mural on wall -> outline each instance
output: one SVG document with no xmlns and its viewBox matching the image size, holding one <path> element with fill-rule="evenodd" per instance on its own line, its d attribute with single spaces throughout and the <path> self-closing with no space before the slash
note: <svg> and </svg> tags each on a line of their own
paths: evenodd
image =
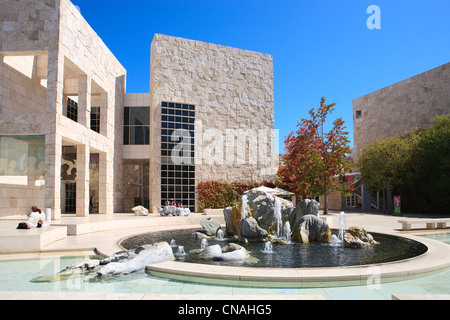
<svg viewBox="0 0 450 320">
<path fill-rule="evenodd" d="M 45 135 L 0 135 L 0 176 L 43 176 L 45 171 Z"/>
</svg>

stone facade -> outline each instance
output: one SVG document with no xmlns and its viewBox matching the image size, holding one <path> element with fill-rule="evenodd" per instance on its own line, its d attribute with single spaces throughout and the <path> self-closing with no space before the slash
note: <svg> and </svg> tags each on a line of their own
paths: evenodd
<svg viewBox="0 0 450 320">
<path fill-rule="evenodd" d="M 169 102 L 195 106 L 195 116 L 190 116 L 195 125 L 195 172 L 185 172 L 191 177 L 195 174 L 195 184 L 203 180 L 248 181 L 272 180 L 276 171 L 273 93 L 273 63 L 270 55 L 196 41 L 156 34 L 151 45 L 151 93 L 125 95 L 126 71 L 69 0 L 0 0 L 0 139 L 19 139 L 26 136 L 43 142 L 39 171 L 24 169 L 26 156 L 29 163 L 34 156 L 15 150 L 20 159 L 12 159 L 12 152 L 0 150 L 0 216 L 27 214 L 33 205 L 52 210 L 52 219 L 59 219 L 64 212 L 72 212 L 82 217 L 94 212 L 102 214 L 127 211 L 139 201 L 152 208 L 161 204 L 161 102 Z M 125 130 L 124 107 L 149 107 L 149 143 L 141 145 L 124 144 Z M 69 208 L 70 190 L 76 193 L 76 204 Z M 97 127 L 93 127 L 92 121 L 98 121 Z M 16 169 L 19 160 L 21 172 Z M 190 192 L 195 193 L 190 184 Z"/>
<path fill-rule="evenodd" d="M 450 62 L 436 68 L 369 94 L 353 100 L 354 147 L 353 157 L 357 160 L 365 146 L 380 140 L 402 134 L 416 127 L 428 128 L 435 116 L 441 114 L 450 114 Z"/>
<path fill-rule="evenodd" d="M 121 135 L 124 92 L 126 71 L 121 65 L 72 4 L 69 0 L 27 0 L 23 1 L 1 0 L 0 25 L 0 135 L 45 135 L 45 169 L 44 182 L 38 186 L 31 185 L 29 181 L 34 181 L 36 177 L 28 176 L 28 187 L 5 183 L 0 184 L 0 196 L 2 215 L 27 213 L 32 205 L 52 209 L 52 218 L 59 219 L 61 212 L 61 163 L 63 146 L 77 146 L 77 215 L 86 216 L 89 212 L 89 154 L 94 153 L 99 154 L 99 169 L 98 204 L 100 213 L 111 213 L 122 208 L 121 171 L 122 157 L 114 157 L 114 153 L 122 154 L 122 143 L 115 137 Z M 33 71 L 30 78 L 22 74 L 7 64 L 8 56 L 21 57 L 33 57 Z M 76 96 L 78 100 L 78 122 L 73 121 L 63 115 L 65 102 L 68 96 Z M 100 133 L 90 130 L 89 123 L 91 107 L 94 100 L 98 102 L 101 112 Z M 23 190 L 30 190 L 34 193 L 31 198 L 25 197 Z"/>
<path fill-rule="evenodd" d="M 161 157 L 159 150 L 161 142 L 161 102 L 185 103 L 195 105 L 195 174 L 197 182 L 209 180 L 236 181 L 254 181 L 273 180 L 277 161 L 273 156 L 274 144 L 273 132 L 274 126 L 273 67 L 272 56 L 265 54 L 208 43 L 156 34 L 151 45 L 151 145 L 154 155 L 151 160 L 150 169 L 150 180 L 152 207 L 160 205 Z"/>
</svg>

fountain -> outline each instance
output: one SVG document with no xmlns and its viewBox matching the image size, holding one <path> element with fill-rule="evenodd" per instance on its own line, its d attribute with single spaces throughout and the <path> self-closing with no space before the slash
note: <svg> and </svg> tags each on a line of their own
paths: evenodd
<svg viewBox="0 0 450 320">
<path fill-rule="evenodd" d="M 248 200 L 246 195 L 243 195 L 242 197 L 242 201 L 241 216 L 241 220 L 243 220 L 247 218 L 248 214 L 247 206 L 248 204 Z"/>
<path fill-rule="evenodd" d="M 281 210 L 281 202 L 279 198 L 277 197 L 275 197 L 274 212 L 274 218 L 276 219 L 277 227 L 277 234 L 276 234 L 278 238 L 281 238 L 281 227 L 282 223 Z"/>
<path fill-rule="evenodd" d="M 176 256 L 186 256 L 187 254 L 184 249 L 184 246 L 178 246 L 178 247 L 177 251 Z"/>
<path fill-rule="evenodd" d="M 177 247 L 176 242 L 175 238 L 174 240 L 173 238 L 170 242 L 170 245 L 172 248 Z"/>
<path fill-rule="evenodd" d="M 339 234 L 338 236 L 340 241 L 343 243 L 343 240 L 346 227 L 346 219 L 345 214 L 342 210 L 340 213 L 340 221 Z"/>
<path fill-rule="evenodd" d="M 223 233 L 222 229 L 219 229 L 217 232 L 216 238 L 218 239 L 216 240 L 223 241 L 225 240 L 224 235 L 224 231 Z"/>
<path fill-rule="evenodd" d="M 207 239 L 203 238 L 201 241 L 201 251 L 204 251 L 208 245 L 208 243 Z"/>
<path fill-rule="evenodd" d="M 332 235 L 332 239 L 330 245 L 332 246 L 339 247 L 343 247 L 344 245 L 344 236 L 346 228 L 346 219 L 345 214 L 342 210 L 340 213 L 339 226 L 339 228 L 338 235 Z"/>
<path fill-rule="evenodd" d="M 318 202 L 314 200 L 304 200 L 295 207 L 287 201 L 281 199 L 255 187 L 236 201 L 235 205 L 224 210 L 226 229 L 216 229 L 208 236 L 208 240 L 197 237 L 193 239 L 196 229 L 177 230 L 151 234 L 145 237 L 139 235 L 138 243 L 131 239 L 125 248 L 134 248 L 139 245 L 161 241 L 168 241 L 172 238 L 183 244 L 189 255 L 183 258 L 183 262 L 192 263 L 202 263 L 231 266 L 279 267 L 286 268 L 351 266 L 373 264 L 404 259 L 423 253 L 426 248 L 409 240 L 381 234 L 373 234 L 373 237 L 362 228 L 346 227 L 346 217 L 344 212 L 340 213 L 339 229 L 331 230 L 326 222 L 318 216 Z M 245 257 L 243 259 L 226 258 L 230 251 L 236 251 L 233 256 Z M 271 241 L 276 244 L 276 258 L 272 259 L 268 254 L 275 252 Z M 355 244 L 351 247 L 347 244 L 351 234 L 355 239 Z M 210 220 L 208 225 L 217 225 Z M 248 260 L 246 252 L 253 258 Z M 278 245 L 286 242 L 290 245 Z"/>
<path fill-rule="evenodd" d="M 265 244 L 264 249 L 261 251 L 264 253 L 273 253 L 273 246 L 271 242 L 270 241 L 266 241 Z"/>
<path fill-rule="evenodd" d="M 284 237 L 286 241 L 288 244 L 291 243 L 291 234 L 292 234 L 289 221 L 286 221 L 286 223 L 284 225 L 283 231 Z"/>
</svg>

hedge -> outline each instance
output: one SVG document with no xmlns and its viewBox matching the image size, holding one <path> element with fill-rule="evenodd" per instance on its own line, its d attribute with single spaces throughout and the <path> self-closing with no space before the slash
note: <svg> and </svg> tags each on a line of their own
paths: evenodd
<svg viewBox="0 0 450 320">
<path fill-rule="evenodd" d="M 242 194 L 246 191 L 262 185 L 269 187 L 276 187 L 273 183 L 265 181 L 261 183 L 237 182 L 230 182 L 232 183 L 217 181 L 206 181 L 200 182 L 197 186 L 198 198 L 198 208 L 201 213 L 206 209 L 218 209 L 225 208 L 234 204 Z"/>
</svg>

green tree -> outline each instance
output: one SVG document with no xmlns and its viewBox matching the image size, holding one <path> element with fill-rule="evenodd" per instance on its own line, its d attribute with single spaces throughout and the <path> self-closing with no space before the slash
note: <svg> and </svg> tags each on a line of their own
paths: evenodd
<svg viewBox="0 0 450 320">
<path fill-rule="evenodd" d="M 418 143 L 414 156 L 416 160 L 415 165 L 415 174 L 414 185 L 423 196 L 433 203 L 435 207 L 440 207 L 444 208 L 449 203 L 450 189 L 450 115 L 439 115 L 434 119 L 433 124 L 429 129 L 424 131 Z"/>
<path fill-rule="evenodd" d="M 420 130 L 416 130 L 403 136 L 397 136 L 379 141 L 364 148 L 364 150 L 358 162 L 358 166 L 362 175 L 362 179 L 371 193 L 375 193 L 378 191 L 382 191 L 384 195 L 386 194 L 387 184 L 391 185 L 394 189 L 399 191 L 409 187 L 414 178 L 414 159 L 413 155 L 416 149 L 420 134 Z M 386 196 L 383 195 L 383 200 L 386 201 Z M 386 202 L 382 206 L 386 208 Z"/>
<path fill-rule="evenodd" d="M 415 129 L 402 135 L 382 140 L 365 147 L 358 163 L 362 178 L 371 194 L 383 190 L 384 194 L 388 182 L 392 187 L 394 192 L 402 196 L 402 208 L 405 203 L 410 209 L 418 211 L 420 206 L 425 207 L 427 211 L 439 211 L 449 204 L 450 186 L 450 116 L 442 115 L 436 117 L 430 129 Z"/>
</svg>

